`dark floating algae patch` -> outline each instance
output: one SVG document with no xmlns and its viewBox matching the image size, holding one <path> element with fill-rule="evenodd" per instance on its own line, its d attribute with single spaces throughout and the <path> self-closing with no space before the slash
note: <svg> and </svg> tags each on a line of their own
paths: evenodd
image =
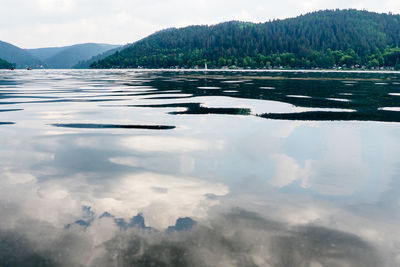
<svg viewBox="0 0 400 267">
<path fill-rule="evenodd" d="M 115 128 L 130 129 L 139 129 L 158 130 L 169 130 L 177 128 L 175 127 L 177 126 L 159 125 L 128 125 L 108 124 L 98 124 L 82 123 L 78 123 L 62 124 L 59 123 L 55 124 L 51 124 L 52 126 L 59 127 L 76 128 L 97 129 L 111 129 Z"/>
</svg>

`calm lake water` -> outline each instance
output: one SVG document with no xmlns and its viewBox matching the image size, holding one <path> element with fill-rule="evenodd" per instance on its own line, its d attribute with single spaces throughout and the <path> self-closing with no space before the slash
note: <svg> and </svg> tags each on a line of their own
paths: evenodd
<svg viewBox="0 0 400 267">
<path fill-rule="evenodd" d="M 315 266 L 400 266 L 400 73 L 287 72 L 218 72 L 106 70 L 36 70 L 32 71 L 0 71 L 0 266 Z"/>
</svg>

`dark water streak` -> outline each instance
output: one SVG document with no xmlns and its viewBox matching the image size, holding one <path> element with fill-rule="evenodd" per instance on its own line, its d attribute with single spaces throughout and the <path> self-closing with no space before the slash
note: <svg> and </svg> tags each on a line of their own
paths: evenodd
<svg viewBox="0 0 400 267">
<path fill-rule="evenodd" d="M 81 123 L 77 123 L 63 124 L 59 123 L 57 124 L 52 124 L 53 126 L 60 127 L 75 128 L 96 129 L 110 129 L 114 128 L 129 129 L 139 129 L 158 130 L 170 130 L 176 128 L 175 126 L 157 125 L 123 125 L 103 124 L 97 124 Z"/>
</svg>

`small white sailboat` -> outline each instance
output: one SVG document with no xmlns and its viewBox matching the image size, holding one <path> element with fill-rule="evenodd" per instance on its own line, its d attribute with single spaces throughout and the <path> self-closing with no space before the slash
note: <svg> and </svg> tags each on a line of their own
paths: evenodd
<svg viewBox="0 0 400 267">
<path fill-rule="evenodd" d="M 207 64 L 207 62 L 205 62 L 205 67 L 204 67 L 206 71 L 208 69 Z"/>
</svg>

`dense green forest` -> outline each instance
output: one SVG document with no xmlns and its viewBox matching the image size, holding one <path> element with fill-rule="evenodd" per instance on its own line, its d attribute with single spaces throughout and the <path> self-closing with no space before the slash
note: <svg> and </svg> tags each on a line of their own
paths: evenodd
<svg viewBox="0 0 400 267">
<path fill-rule="evenodd" d="M 193 68 L 198 67 L 203 68 L 205 64 L 212 68 L 227 67 L 234 68 L 238 67 L 247 68 L 335 68 L 369 68 L 388 67 L 400 69 L 400 15 L 384 14 L 355 10 L 325 10 L 311 13 L 294 18 L 282 20 L 275 20 L 264 23 L 253 23 L 233 21 L 210 26 L 191 26 L 179 29 L 173 28 L 157 32 L 110 56 L 91 64 L 91 68 L 171 68 L 180 67 Z"/>
<path fill-rule="evenodd" d="M 0 69 L 8 69 L 15 68 L 15 64 L 9 63 L 8 61 L 1 59 L 0 60 Z"/>
</svg>

